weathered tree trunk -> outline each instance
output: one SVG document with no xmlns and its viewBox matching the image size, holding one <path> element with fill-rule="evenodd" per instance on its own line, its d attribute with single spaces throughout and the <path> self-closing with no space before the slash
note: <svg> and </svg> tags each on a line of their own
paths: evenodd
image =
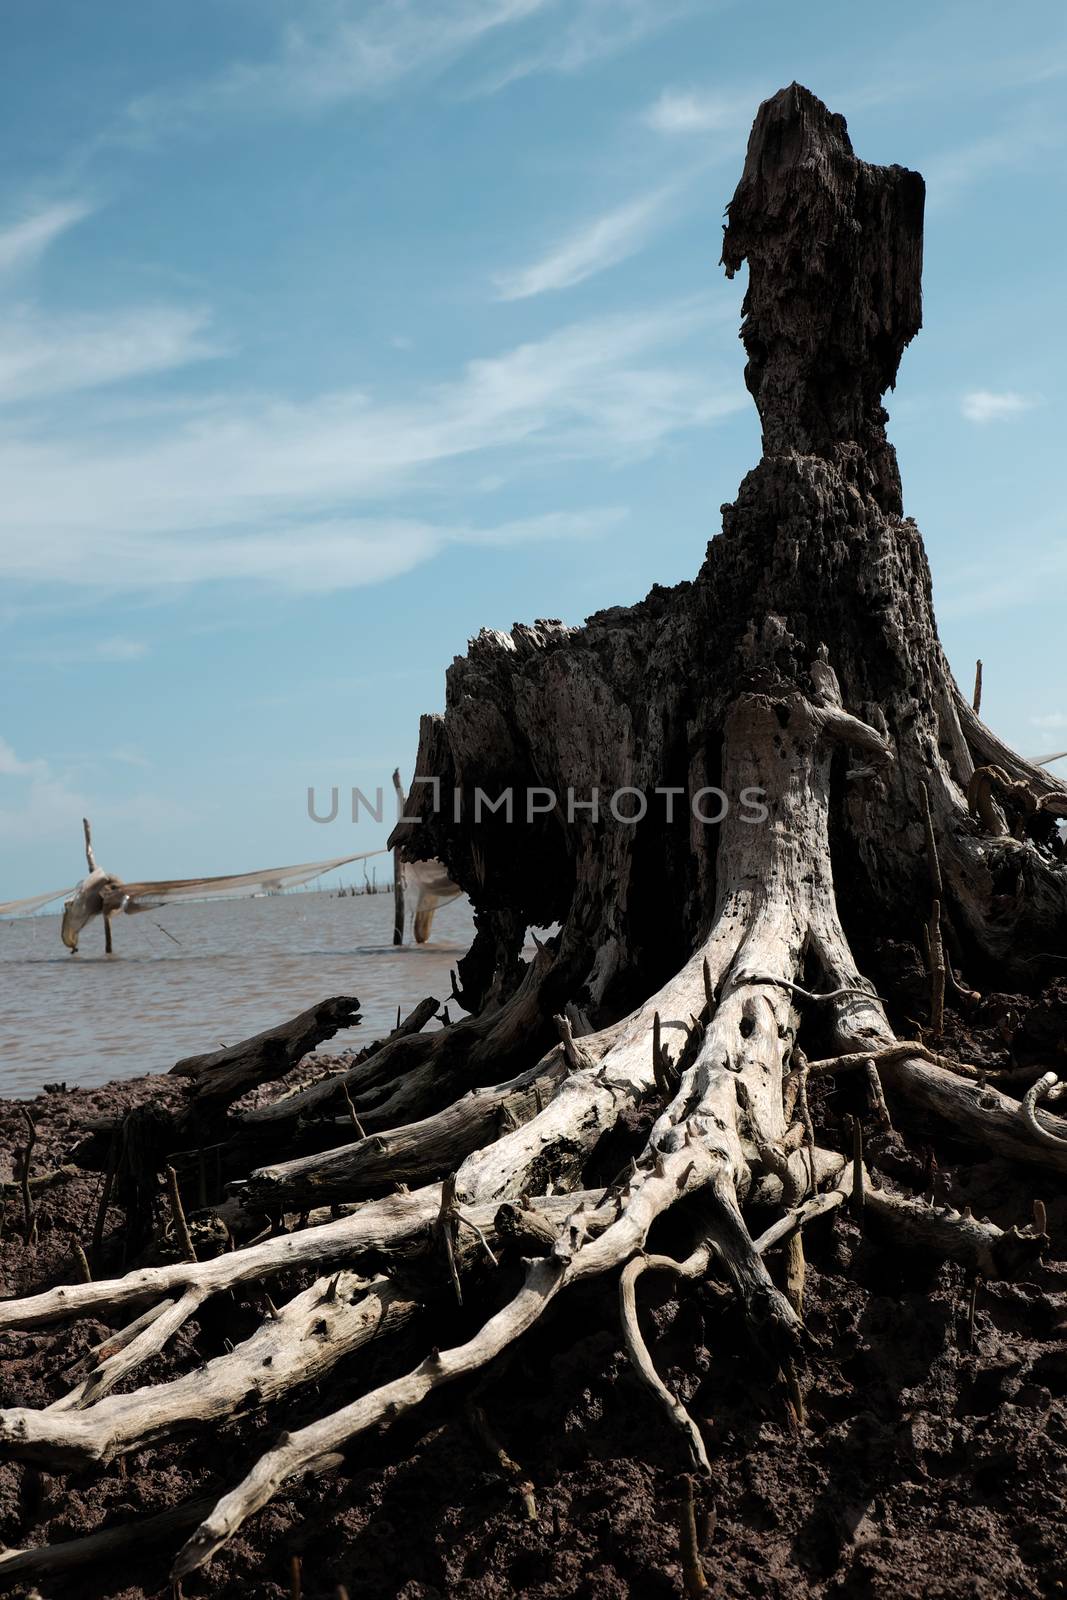
<svg viewBox="0 0 1067 1600">
<path fill-rule="evenodd" d="M 817 1146 L 806 1094 L 810 1075 L 863 1067 L 964 1138 L 1064 1171 L 1067 1123 L 1045 1110 L 1060 1085 L 1038 1065 L 1015 1091 L 935 1048 L 952 968 L 979 982 L 994 968 L 1031 987 L 1065 948 L 1067 885 L 1053 820 L 1067 813 L 1067 789 L 1002 746 L 957 692 L 937 637 L 922 538 L 907 518 L 881 399 L 920 324 L 923 184 L 918 174 L 859 162 L 841 120 L 796 84 L 760 107 L 725 232 L 723 262 L 731 276 L 747 263 L 746 379 L 763 423 L 763 459 L 742 485 L 695 581 L 570 627 L 553 621 L 482 634 L 448 672 L 445 714 L 423 720 L 417 772 L 438 777 L 448 805 L 437 811 L 421 785 L 419 820 L 399 824 L 392 841 L 413 859 L 439 858 L 474 902 L 477 932 L 456 996 L 474 1015 L 429 1035 L 402 1035 L 338 1075 L 242 1118 L 240 1128 L 325 1126 L 333 1147 L 254 1170 L 232 1217 L 358 1200 L 351 1214 L 202 1263 L 187 1262 L 0 1305 L 0 1327 L 15 1328 L 150 1300 L 154 1308 L 116 1336 L 116 1364 L 47 1413 L 0 1413 L 0 1439 L 35 1460 L 99 1460 L 235 1405 L 261 1346 L 284 1352 L 270 1396 L 326 1370 L 312 1343 L 319 1282 L 203 1377 L 98 1403 L 102 1388 L 140 1363 L 210 1294 L 298 1263 L 343 1269 L 344 1301 L 328 1313 L 343 1349 L 354 1349 L 431 1297 L 380 1270 L 430 1241 L 438 1281 L 460 1290 L 466 1260 L 494 1261 L 493 1238 L 531 1238 L 524 1283 L 470 1339 L 280 1440 L 202 1522 L 176 1561 L 178 1578 L 201 1565 L 293 1475 L 318 1469 L 353 1437 L 482 1366 L 515 1340 L 569 1284 L 620 1269 L 626 1349 L 701 1473 L 709 1467 L 701 1431 L 656 1375 L 636 1322 L 636 1280 L 652 1267 L 688 1279 L 720 1271 L 750 1319 L 754 1343 L 803 1418 L 803 1227 L 850 1197 L 882 1226 L 990 1276 L 1042 1249 L 1041 1226 L 1012 1231 L 870 1189 L 859 1146 L 845 1155 Z M 886 940 L 919 943 L 925 931 L 931 1002 L 928 1038 L 898 1040 L 879 995 L 891 989 Z M 640 1100 L 658 1112 L 644 1151 L 613 1183 L 592 1176 L 605 1139 Z M 642 1254 L 656 1220 L 686 1199 L 697 1245 L 685 1260 Z M 519 957 L 528 928 L 560 925 L 525 968 Z M 477 809 L 477 794 L 512 794 L 512 814 Z M 786 1247 L 779 1288 L 763 1255 Z M 769 1227 L 755 1229 L 756 1204 L 776 1209 Z M 522 1204 L 536 1204 L 538 1226 L 521 1229 Z"/>
<path fill-rule="evenodd" d="M 427 807 L 422 825 L 400 830 L 409 851 L 439 855 L 479 908 L 535 925 L 563 922 L 562 948 L 588 946 L 584 1002 L 597 1020 L 656 983 L 690 951 L 713 905 L 716 830 L 694 821 L 688 801 L 704 786 L 718 786 L 736 806 L 739 788 L 721 753 L 726 710 L 746 688 L 799 690 L 815 704 L 836 698 L 887 737 L 892 760 L 840 762 L 830 812 L 836 859 L 850 870 L 845 925 L 866 945 L 880 933 L 915 939 L 930 900 L 920 791 L 928 788 L 948 902 L 943 909 L 953 950 L 980 975 L 987 960 L 1032 983 L 1041 957 L 1060 949 L 1067 920 L 1067 888 L 1052 849 L 1055 813 L 1067 812 L 1065 788 L 998 745 L 959 696 L 937 637 L 922 537 L 902 512 L 900 481 L 881 398 L 921 320 L 923 179 L 901 168 L 875 169 L 853 156 L 843 121 L 795 85 L 761 107 L 725 232 L 723 258 L 729 275 L 749 265 L 742 334 L 749 357 L 745 376 L 763 421 L 764 458 L 744 482 L 694 583 L 653 593 L 638 606 L 598 613 L 579 629 L 549 621 L 481 635 L 450 671 L 444 717 L 424 719 L 417 768 L 466 798 L 465 820 L 456 826 L 450 803 L 434 815 L 427 785 L 413 804 Z M 967 803 L 976 768 L 999 764 L 1043 799 L 1018 839 L 1003 825 L 991 834 Z M 492 796 L 513 786 L 516 818 L 525 819 L 527 794 L 550 788 L 560 804 L 530 824 L 473 814 L 477 787 Z M 648 815 L 634 827 L 607 811 L 611 793 L 631 786 L 648 800 Z M 587 800 L 600 791 L 600 822 L 581 809 L 567 822 L 566 796 Z M 672 825 L 656 789 L 677 789 Z"/>
</svg>

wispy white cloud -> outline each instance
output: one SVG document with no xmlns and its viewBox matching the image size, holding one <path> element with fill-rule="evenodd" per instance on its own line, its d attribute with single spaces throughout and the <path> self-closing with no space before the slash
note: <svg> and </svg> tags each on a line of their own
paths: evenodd
<svg viewBox="0 0 1067 1600">
<path fill-rule="evenodd" d="M 151 134 L 173 127 L 202 126 L 204 117 L 318 113 L 350 99 L 381 97 L 412 76 L 441 71 L 489 35 L 522 22 L 555 4 L 555 0 L 406 0 L 382 0 L 369 6 L 361 0 L 307 0 L 299 21 L 286 24 L 275 49 L 259 59 L 236 62 L 211 79 L 147 93 L 127 107 L 128 127 Z"/>
<path fill-rule="evenodd" d="M 670 214 L 677 191 L 677 185 L 668 185 L 604 213 L 565 238 L 537 260 L 526 267 L 497 275 L 495 282 L 499 298 L 506 301 L 517 300 L 571 287 L 617 264 L 641 249 L 656 229 Z"/>
<path fill-rule="evenodd" d="M 219 354 L 221 349 L 207 337 L 208 315 L 203 309 L 163 305 L 134 307 L 105 314 L 53 313 L 29 305 L 4 308 L 0 321 L 0 405 L 110 384 L 178 367 Z"/>
<path fill-rule="evenodd" d="M 22 759 L 5 739 L 0 736 L 0 841 L 8 847 L 49 839 L 58 840 L 69 871 L 68 884 L 85 872 L 81 843 L 81 817 L 88 815 L 99 825 L 98 838 L 116 837 L 110 827 L 122 823 L 124 837 L 132 830 L 157 838 L 161 829 L 187 823 L 190 814 L 168 793 L 154 794 L 144 790 L 130 792 L 124 779 L 119 798 L 104 797 L 97 787 L 109 762 L 145 768 L 150 765 L 137 751 L 119 748 L 102 757 L 98 750 L 90 756 Z M 0 898 L 6 899 L 10 891 L 7 884 L 0 881 Z M 62 877 L 62 868 L 56 867 L 51 881 Z M 49 876 L 36 888 L 48 888 Z"/>
<path fill-rule="evenodd" d="M 72 201 L 50 205 L 32 213 L 0 230 L 0 273 L 7 273 L 34 264 L 58 237 L 90 214 L 93 208 L 86 201 Z"/>
<path fill-rule="evenodd" d="M 144 659 L 150 651 L 145 641 L 117 635 L 96 640 L 42 644 L 21 652 L 17 657 L 21 661 L 58 666 L 99 663 L 128 663 Z"/>
<path fill-rule="evenodd" d="M 474 85 L 474 94 L 492 94 L 519 80 L 540 73 L 575 73 L 628 48 L 692 12 L 700 0 L 416 0 L 305 0 L 299 21 L 289 22 L 263 56 L 234 62 L 211 78 L 150 91 L 129 103 L 116 138 L 150 138 L 168 130 L 200 130 L 217 118 L 317 114 L 351 100 L 382 99 L 407 81 L 435 77 L 480 46 L 496 43 L 498 60 Z"/>
<path fill-rule="evenodd" d="M 553 459 L 633 460 L 679 430 L 708 425 L 746 402 L 733 368 L 717 378 L 710 343 L 716 312 L 709 298 L 646 313 L 594 319 L 564 327 L 542 340 L 468 363 L 452 382 L 421 388 L 405 400 L 377 401 L 350 390 L 299 403 L 244 398 L 224 410 L 160 420 L 154 432 L 51 436 L 0 436 L 0 574 L 12 580 L 90 586 L 98 592 L 210 581 L 259 580 L 292 589 L 327 589 L 382 581 L 430 558 L 452 540 L 512 542 L 517 538 L 558 537 L 559 518 L 478 530 L 432 517 L 382 515 L 382 499 L 440 490 L 443 469 L 461 458 L 475 458 L 475 471 L 522 475 Z M 689 352 L 706 337 L 709 345 L 691 365 Z"/>
<path fill-rule="evenodd" d="M 961 402 L 961 414 L 966 420 L 980 425 L 1017 416 L 1032 409 L 1039 403 L 1036 398 L 1013 391 L 998 392 L 981 389 L 964 393 Z"/>
<path fill-rule="evenodd" d="M 20 758 L 7 740 L 0 735 L 0 777 L 14 777 L 25 778 L 42 775 L 46 770 L 46 764 L 38 760 L 26 761 Z"/>
<path fill-rule="evenodd" d="M 1032 715 L 1029 719 L 1030 724 L 1035 727 L 1046 730 L 1057 730 L 1067 728 L 1067 712 L 1060 711 L 1037 715 Z"/>
<path fill-rule="evenodd" d="M 42 759 L 27 760 L 20 757 L 6 739 L 0 736 L 0 840 L 12 844 L 49 836 L 84 814 L 82 798 L 72 789 L 66 776 L 55 772 L 50 763 Z"/>
<path fill-rule="evenodd" d="M 1067 140 L 1067 126 L 1060 116 L 1035 106 L 1006 122 L 994 131 L 932 155 L 919 165 L 926 181 L 928 208 L 935 209 L 948 204 L 966 190 L 997 172 L 1025 168 L 1049 152 L 1061 148 Z"/>
<path fill-rule="evenodd" d="M 93 314 L 43 308 L 27 299 L 12 299 L 10 277 L 18 269 L 28 268 L 70 228 L 92 210 L 87 201 L 73 201 L 39 210 L 0 232 L 0 387 L 0 406 L 115 384 L 130 379 L 161 372 L 221 353 L 220 347 L 208 338 L 208 315 L 203 308 L 163 304 L 120 307 L 114 311 Z"/>
<path fill-rule="evenodd" d="M 298 594 L 326 593 L 340 588 L 363 587 L 404 575 L 452 545 L 510 548 L 535 541 L 596 538 L 619 522 L 626 513 L 619 507 L 605 507 L 577 512 L 556 513 L 481 527 L 442 524 L 410 518 L 371 517 L 293 522 L 275 531 L 143 539 L 102 534 L 93 539 L 97 559 L 89 570 L 77 570 L 79 551 L 74 551 L 64 574 L 81 583 L 96 583 L 108 592 L 123 588 L 153 588 L 209 582 L 265 583 Z M 91 659 L 117 659 L 100 655 Z"/>
<path fill-rule="evenodd" d="M 478 87 L 480 93 L 494 93 L 523 78 L 542 73 L 577 73 L 632 46 L 693 12 L 699 0 L 564 0 L 563 6 L 555 3 L 542 37 L 525 52 L 521 51 L 484 78 Z"/>
<path fill-rule="evenodd" d="M 123 663 L 143 659 L 148 653 L 148 646 L 145 641 L 119 636 L 113 636 L 99 641 L 93 646 L 92 653 L 94 659 L 110 662 Z"/>
<path fill-rule="evenodd" d="M 143 769 L 151 768 L 152 762 L 133 746 L 123 745 L 114 748 L 107 753 L 107 759 L 120 765 Z"/>
<path fill-rule="evenodd" d="M 728 130 L 735 133 L 749 126 L 759 97 L 725 94 L 720 91 L 703 91 L 667 88 L 643 113 L 643 122 L 656 132 L 668 135 L 687 135 Z"/>
</svg>

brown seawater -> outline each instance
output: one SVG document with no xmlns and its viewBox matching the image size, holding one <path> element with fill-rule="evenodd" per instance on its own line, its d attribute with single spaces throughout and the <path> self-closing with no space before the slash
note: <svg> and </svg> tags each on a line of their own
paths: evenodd
<svg viewBox="0 0 1067 1600">
<path fill-rule="evenodd" d="M 344 896 L 306 891 L 262 898 L 178 905 L 114 921 L 115 955 L 104 956 L 102 925 L 93 923 L 82 937 L 82 953 L 73 958 L 61 945 L 57 915 L 0 921 L 0 1096 L 30 1096 L 46 1082 L 92 1084 L 170 1068 L 178 1058 L 229 1044 L 283 1021 L 317 1001 L 332 995 L 354 995 L 361 1001 L 362 1026 L 339 1034 L 322 1048 L 333 1052 L 368 1042 L 394 1026 L 397 1006 L 405 1013 L 427 994 L 444 1003 L 450 995 L 449 970 L 469 947 L 474 930 L 469 902 L 460 898 L 437 911 L 429 944 L 392 946 L 393 899 L 389 894 Z"/>
</svg>

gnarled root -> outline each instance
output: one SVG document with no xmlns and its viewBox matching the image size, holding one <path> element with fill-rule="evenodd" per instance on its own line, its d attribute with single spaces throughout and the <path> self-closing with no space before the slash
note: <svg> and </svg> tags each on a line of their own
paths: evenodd
<svg viewBox="0 0 1067 1600">
<path fill-rule="evenodd" d="M 815 953 L 834 988 L 821 996 L 838 1042 L 866 1062 L 874 1055 L 891 1083 L 902 1068 L 952 1082 L 953 1092 L 987 1096 L 998 1092 L 926 1061 L 894 1038 L 877 999 L 853 965 L 836 917 L 828 844 L 829 737 L 857 738 L 855 718 L 819 716 L 802 696 L 742 696 L 727 720 L 726 758 L 739 784 L 765 789 L 771 816 L 763 829 L 728 819 L 719 844 L 719 899 L 713 931 L 675 978 L 622 1023 L 576 1042 L 565 1025 L 560 1043 L 514 1081 L 470 1093 L 419 1123 L 256 1173 L 245 1195 L 248 1209 L 352 1198 L 371 1183 L 447 1173 L 450 1239 L 486 1256 L 501 1202 L 576 1183 L 592 1147 L 626 1106 L 677 1081 L 633 1171 L 621 1189 L 577 1199 L 545 1194 L 536 1203 L 549 1252 L 529 1260 L 523 1288 L 464 1345 L 430 1356 L 412 1371 L 281 1440 L 208 1515 L 178 1558 L 176 1576 L 200 1566 L 289 1478 L 314 1470 L 364 1429 L 403 1413 L 441 1385 L 478 1370 L 525 1332 L 567 1284 L 620 1268 L 624 1334 L 635 1368 L 669 1414 L 697 1470 L 707 1471 L 707 1454 L 695 1425 L 656 1374 L 636 1322 L 636 1284 L 651 1267 L 695 1278 L 715 1266 L 735 1288 L 757 1340 L 791 1377 L 798 1411 L 802 1402 L 793 1364 L 802 1336 L 800 1270 L 789 1297 L 776 1288 L 762 1256 L 784 1242 L 803 1263 L 798 1232 L 807 1221 L 842 1204 L 852 1176 L 839 1157 L 813 1148 L 803 1088 L 808 1068 L 794 1048 L 805 957 Z M 442 1215 L 442 1184 L 432 1182 L 415 1191 L 362 1202 L 350 1216 L 263 1241 L 207 1262 L 144 1269 L 112 1282 L 71 1285 L 0 1307 L 0 1326 L 24 1327 L 151 1300 L 151 1309 L 104 1345 L 98 1365 L 68 1396 L 43 1412 L 16 1408 L 0 1415 L 0 1436 L 15 1453 L 52 1463 L 101 1461 L 183 1428 L 268 1402 L 330 1370 L 339 1358 L 415 1315 L 426 1299 L 413 1278 L 360 1275 L 361 1256 L 432 1251 Z M 213 1293 L 300 1265 L 327 1271 L 240 1345 L 193 1374 L 115 1397 L 106 1391 L 151 1354 Z M 1011 1270 L 1037 1242 L 864 1184 L 866 1210 L 895 1234 L 960 1260 L 987 1276 Z M 652 1225 L 681 1198 L 693 1194 L 703 1243 L 685 1262 L 643 1254 Z M 786 1211 L 754 1241 L 740 1209 L 749 1196 L 776 1196 Z M 812 1189 L 817 1174 L 836 1178 L 830 1193 Z M 1016 1105 L 1011 1122 L 1018 1140 L 1028 1138 Z"/>
</svg>

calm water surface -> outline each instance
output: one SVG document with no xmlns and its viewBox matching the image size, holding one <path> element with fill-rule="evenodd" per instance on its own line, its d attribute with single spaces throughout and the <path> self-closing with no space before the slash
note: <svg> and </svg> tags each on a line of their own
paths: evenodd
<svg viewBox="0 0 1067 1600">
<path fill-rule="evenodd" d="M 175 906 L 113 921 L 115 956 L 104 957 L 102 926 L 94 922 L 82 935 L 82 954 L 73 958 L 60 943 L 58 916 L 0 921 L 0 1095 L 31 1095 L 47 1081 L 87 1084 L 169 1068 L 181 1056 L 215 1049 L 260 1031 L 331 995 L 355 995 L 361 1001 L 361 1027 L 337 1034 L 323 1049 L 334 1051 L 369 1041 L 393 1027 L 398 1004 L 405 1013 L 427 994 L 444 1003 L 450 993 L 449 972 L 474 937 L 471 910 L 465 898 L 442 907 L 435 917 L 432 943 L 392 947 L 393 900 L 389 894 L 337 897 L 328 893 L 300 892 L 272 897 Z"/>
</svg>

